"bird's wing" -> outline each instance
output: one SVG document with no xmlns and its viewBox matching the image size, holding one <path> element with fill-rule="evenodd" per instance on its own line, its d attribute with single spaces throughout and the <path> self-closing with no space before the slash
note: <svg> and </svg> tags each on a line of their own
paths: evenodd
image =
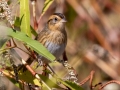
<svg viewBox="0 0 120 90">
<path fill-rule="evenodd" d="M 47 39 L 50 32 L 47 28 L 44 28 L 38 35 L 36 39 L 38 41 L 42 44 L 45 45 L 45 43 Z"/>
</svg>

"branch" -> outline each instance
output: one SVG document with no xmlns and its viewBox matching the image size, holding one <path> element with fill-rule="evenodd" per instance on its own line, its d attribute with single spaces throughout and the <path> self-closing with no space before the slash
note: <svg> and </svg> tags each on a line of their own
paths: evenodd
<svg viewBox="0 0 120 90">
<path fill-rule="evenodd" d="M 120 81 L 115 80 L 111 80 L 113 81 L 110 81 L 106 83 L 100 87 L 99 86 L 99 90 L 101 90 L 109 84 L 114 83 L 119 84 L 120 86 Z"/>
</svg>

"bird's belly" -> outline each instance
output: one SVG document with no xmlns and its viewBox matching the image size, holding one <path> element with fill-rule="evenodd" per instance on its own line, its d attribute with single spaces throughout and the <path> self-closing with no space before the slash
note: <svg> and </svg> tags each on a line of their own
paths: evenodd
<svg viewBox="0 0 120 90">
<path fill-rule="evenodd" d="M 57 59 L 61 56 L 64 51 L 66 45 L 64 44 L 56 44 L 52 42 L 46 42 L 45 46 L 48 50 L 48 51 L 52 53 L 56 58 Z"/>
</svg>

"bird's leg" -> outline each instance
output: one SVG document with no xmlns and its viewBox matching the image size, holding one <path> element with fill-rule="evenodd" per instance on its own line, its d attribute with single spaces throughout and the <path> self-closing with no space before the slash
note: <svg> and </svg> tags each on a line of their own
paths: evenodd
<svg viewBox="0 0 120 90">
<path fill-rule="evenodd" d="M 67 54 L 66 56 L 66 51 L 64 51 L 63 55 L 63 59 L 64 61 L 68 61 Z"/>
</svg>

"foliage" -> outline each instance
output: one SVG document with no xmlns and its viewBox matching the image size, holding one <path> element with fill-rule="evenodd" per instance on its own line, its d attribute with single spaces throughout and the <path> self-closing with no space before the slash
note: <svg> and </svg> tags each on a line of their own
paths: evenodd
<svg viewBox="0 0 120 90">
<path fill-rule="evenodd" d="M 0 90 L 3 82 L 1 79 L 1 72 L 5 76 L 12 82 L 14 87 L 17 86 L 19 90 L 26 90 L 23 85 L 28 87 L 31 89 L 38 88 L 38 87 L 42 90 L 48 90 L 57 89 L 64 90 L 62 89 L 72 90 L 87 90 L 88 86 L 91 90 L 98 88 L 101 90 L 107 85 L 111 83 L 115 83 L 120 85 L 119 70 L 119 66 L 120 64 L 118 59 L 120 58 L 119 53 L 120 53 L 119 46 L 119 31 L 120 11 L 119 0 L 104 0 L 103 1 L 97 0 L 30 0 L 0 0 Z M 66 28 L 68 36 L 68 41 L 66 50 L 69 60 L 70 65 L 66 62 L 61 64 L 57 62 L 53 62 L 55 58 L 44 46 L 34 39 L 37 35 L 36 30 L 40 31 L 44 25 L 47 17 L 54 12 L 59 12 L 64 13 L 67 19 L 68 23 L 66 24 Z M 50 60 L 52 63 L 49 64 L 49 69 L 44 67 L 38 67 L 37 68 L 38 64 L 36 56 L 38 54 Z M 80 82 L 75 82 L 68 78 L 66 80 L 66 76 L 71 75 L 72 80 L 75 76 L 77 80 L 84 80 Z M 89 80 L 90 81 L 89 85 L 84 86 L 84 89 L 81 86 Z M 94 80 L 94 73 L 93 69 L 97 72 L 95 80 Z M 98 81 L 106 81 L 105 85 Z M 85 76 L 91 71 L 92 71 L 86 79 Z M 15 6 L 16 2 L 20 10 Z M 40 73 L 43 72 L 47 74 L 45 75 Z M 92 84 L 93 81 L 98 84 Z M 40 27 L 36 26 L 40 24 Z M 10 90 L 16 90 L 15 88 Z M 52 65 L 53 71 L 51 68 Z M 72 66 L 71 68 L 70 63 Z M 5 85 L 8 86 L 8 84 Z M 66 73 L 67 70 L 67 75 Z"/>
<path fill-rule="evenodd" d="M 17 48 L 18 48 L 17 44 L 14 40 L 17 40 L 21 42 L 25 47 L 30 48 L 28 51 L 30 50 L 31 51 L 33 50 L 44 57 L 48 59 L 52 62 L 55 58 L 44 46 L 37 41 L 32 39 L 31 38 L 32 34 L 36 36 L 36 32 L 35 31 L 30 25 L 30 18 L 29 1 L 27 0 L 20 0 L 20 17 L 16 17 L 16 19 L 14 24 L 14 28 L 9 28 L 5 26 L 0 26 L 5 35 L 1 35 L 0 39 L 1 45 L 0 54 L 4 54 L 4 52 L 9 50 L 12 51 L 13 51 L 14 47 Z M 31 83 L 31 84 L 40 86 L 43 90 L 48 90 L 46 89 L 52 90 L 52 88 L 56 88 L 63 89 L 59 85 L 47 77 L 39 74 L 40 77 L 42 81 L 43 85 L 41 83 L 41 81 L 40 81 L 34 76 L 33 75 L 34 72 L 29 72 L 28 70 L 24 72 L 22 70 L 18 71 L 15 70 L 18 70 L 14 64 L 13 60 L 10 59 L 12 59 L 11 56 L 8 56 L 10 60 L 11 64 L 9 67 L 9 68 L 13 67 L 13 70 L 5 69 L 7 70 L 3 71 L 3 74 L 7 76 L 9 80 L 15 84 L 13 85 L 15 85 L 21 89 L 24 89 L 21 87 L 22 83 L 21 81 L 23 81 L 27 83 Z M 68 81 L 64 81 L 61 79 L 59 79 L 60 82 L 67 87 L 68 87 L 73 90 L 77 90 L 75 89 L 79 88 L 79 90 L 83 90 L 82 88 L 74 83 Z M 55 0 L 46 0 L 43 8 L 41 16 L 43 16 L 46 11 L 52 3 Z M 8 47 L 5 46 L 6 42 L 10 40 L 13 40 L 13 46 L 9 47 L 9 44 Z M 19 58 L 18 57 L 22 63 L 22 57 Z M 13 55 L 17 55 L 19 57 L 19 53 L 18 55 L 17 53 Z M 54 77 L 52 78 L 56 79 L 59 77 Z M 16 83 L 17 78 L 18 76 L 18 80 Z M 16 79 L 13 77 L 14 75 L 16 78 Z M 19 48 L 22 50 L 22 47 Z M 32 68 L 29 69 L 32 70 Z M 4 48 L 3 46 L 4 44 Z"/>
<path fill-rule="evenodd" d="M 21 24 L 20 28 L 22 32 L 26 33 L 29 37 L 31 37 L 30 24 L 30 15 L 29 4 L 29 0 L 20 0 L 20 12 Z"/>
</svg>

